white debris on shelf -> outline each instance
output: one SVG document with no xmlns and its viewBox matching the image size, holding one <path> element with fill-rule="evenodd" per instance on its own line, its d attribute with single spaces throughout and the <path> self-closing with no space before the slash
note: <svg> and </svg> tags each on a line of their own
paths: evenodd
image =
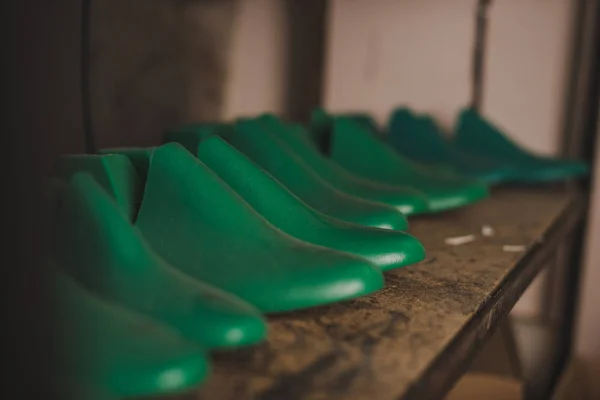
<svg viewBox="0 0 600 400">
<path fill-rule="evenodd" d="M 526 250 L 526 246 L 524 245 L 504 245 L 503 244 L 502 249 L 504 252 L 522 252 Z"/>
<path fill-rule="evenodd" d="M 491 237 L 495 235 L 495 231 L 494 228 L 489 225 L 483 225 L 481 228 L 481 232 L 482 236 L 487 237 Z"/>
<path fill-rule="evenodd" d="M 476 239 L 475 235 L 471 234 L 462 236 L 454 237 L 448 237 L 444 239 L 445 244 L 450 245 L 457 246 L 465 244 L 472 242 Z"/>
</svg>

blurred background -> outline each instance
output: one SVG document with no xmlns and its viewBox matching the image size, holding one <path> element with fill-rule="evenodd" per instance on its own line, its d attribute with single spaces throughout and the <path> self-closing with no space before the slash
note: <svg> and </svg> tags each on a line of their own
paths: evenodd
<svg viewBox="0 0 600 400">
<path fill-rule="evenodd" d="M 267 0 L 213 1 L 194 0 L 96 0 L 92 2 L 92 108 L 97 147 L 156 145 L 164 129 L 180 122 L 223 120 L 270 111 L 292 120 L 304 121 L 313 107 L 322 106 L 334 112 L 367 111 L 384 124 L 388 113 L 398 105 L 409 105 L 416 110 L 433 114 L 449 130 L 457 113 L 471 99 L 472 61 L 476 0 L 307 0 L 299 1 Z M 567 154 L 576 150 L 565 137 L 578 137 L 585 124 L 576 116 L 591 82 L 585 82 L 586 70 L 598 64 L 577 49 L 586 40 L 597 40 L 579 29 L 594 25 L 584 20 L 596 18 L 598 1 L 556 0 L 495 0 L 490 7 L 484 67 L 484 89 L 480 110 L 499 124 L 520 144 L 544 154 Z M 39 139 L 42 164 L 47 166 L 57 154 L 83 152 L 83 130 L 81 122 L 80 54 L 81 8 L 80 0 L 61 0 L 40 4 L 31 24 L 37 28 L 22 36 L 31 60 L 26 69 L 30 94 L 26 102 L 28 125 L 44 134 Z M 581 280 L 575 339 L 576 358 L 589 384 L 590 398 L 600 398 L 600 366 L 600 321 L 597 308 L 600 296 L 600 172 L 594 172 L 593 201 L 585 242 L 585 260 Z M 513 318 L 529 321 L 552 321 L 554 299 L 562 294 L 554 292 L 553 280 L 561 279 L 560 261 L 544 270 L 512 311 Z M 541 343 L 545 333 L 536 332 L 539 338 L 528 343 Z"/>
</svg>

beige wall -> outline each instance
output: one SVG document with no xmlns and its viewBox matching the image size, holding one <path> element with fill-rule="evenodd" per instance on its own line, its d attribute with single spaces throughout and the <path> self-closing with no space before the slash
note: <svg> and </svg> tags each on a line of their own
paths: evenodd
<svg viewBox="0 0 600 400">
<path fill-rule="evenodd" d="M 285 11 L 285 3 L 280 0 L 248 0 L 240 2 L 235 26 L 232 51 L 230 55 L 230 61 L 229 82 L 227 88 L 224 115 L 227 119 L 239 116 L 250 115 L 262 112 L 272 112 L 279 113 L 283 112 L 285 96 L 287 86 L 286 43 L 288 36 Z"/>
<path fill-rule="evenodd" d="M 556 0 L 539 1 L 535 0 L 500 0 L 495 2 L 490 14 L 490 37 L 487 67 L 486 94 L 484 100 L 484 111 L 504 126 L 520 142 L 532 149 L 548 153 L 553 153 L 559 150 L 559 135 L 561 134 L 565 91 L 567 84 L 566 78 L 568 73 L 574 1 Z"/>
<path fill-rule="evenodd" d="M 438 1 L 434 0 L 373 1 L 365 0 L 333 0 L 332 4 L 325 103 L 332 110 L 368 110 L 382 122 L 395 105 L 408 104 L 421 111 L 433 113 L 446 125 L 451 125 L 458 110 L 469 102 L 470 92 L 471 49 L 473 41 L 475 0 Z M 561 126 L 562 95 L 566 71 L 572 2 L 561 0 L 501 0 L 493 2 L 490 17 L 483 111 L 510 131 L 515 138 L 534 149 L 546 152 L 555 151 Z"/>
</svg>

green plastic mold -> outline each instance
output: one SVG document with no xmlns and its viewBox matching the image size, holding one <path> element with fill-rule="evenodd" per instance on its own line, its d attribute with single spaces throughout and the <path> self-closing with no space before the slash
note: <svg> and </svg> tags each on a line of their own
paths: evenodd
<svg viewBox="0 0 600 400">
<path fill-rule="evenodd" d="M 327 127 L 331 118 L 323 109 L 315 109 L 313 113 L 313 120 L 317 129 L 307 131 L 310 137 L 311 135 L 314 142 L 316 141 L 322 149 L 329 149 L 331 144 L 329 135 L 323 135 L 319 127 Z M 372 116 L 364 113 L 344 113 L 336 115 L 348 118 L 367 129 L 372 133 L 385 141 L 386 136 Z M 425 164 L 418 162 L 413 162 L 412 165 L 429 173 L 433 173 L 437 176 L 446 176 L 452 178 L 465 178 L 460 174 L 452 166 L 439 164 Z"/>
<path fill-rule="evenodd" d="M 509 164 L 518 170 L 515 180 L 521 182 L 544 182 L 557 181 L 584 176 L 589 172 L 588 166 L 583 162 L 575 160 L 569 160 L 537 155 L 524 149 L 511 140 L 496 126 L 472 109 L 464 109 L 460 114 L 458 119 L 453 142 L 458 147 L 470 152 Z"/>
<path fill-rule="evenodd" d="M 52 328 L 52 350 L 56 360 L 55 383 L 61 393 L 77 392 L 101 398 L 120 399 L 126 397 L 174 394 L 197 387 L 204 381 L 209 371 L 209 362 L 205 353 L 199 346 L 187 341 L 168 328 L 155 321 L 102 298 L 88 291 L 69 276 L 55 262 L 51 262 L 47 272 L 52 291 L 54 314 L 57 319 Z"/>
<path fill-rule="evenodd" d="M 220 138 L 215 136 L 198 143 L 197 154 L 200 160 L 204 163 L 251 205 L 259 213 L 279 229 L 297 238 L 310 243 L 362 256 L 385 270 L 406 266 L 423 260 L 425 256 L 424 248 L 416 238 L 402 232 L 366 227 L 334 219 L 319 212 L 307 205 L 245 156 Z"/>
<path fill-rule="evenodd" d="M 444 137 L 434 120 L 428 116 L 418 116 L 405 107 L 395 110 L 390 119 L 387 140 L 390 145 L 402 155 L 414 161 L 430 165 L 442 165 L 449 166 L 454 170 L 463 175 L 489 184 L 509 182 L 516 177 L 517 169 L 505 162 L 496 160 L 467 151 L 459 147 L 448 138 Z"/>
<path fill-rule="evenodd" d="M 92 155 L 67 155 L 59 158 L 56 165 L 56 173 L 58 181 L 54 180 L 53 187 L 65 182 L 60 182 L 62 177 L 69 177 L 80 171 L 86 171 L 92 174 L 102 187 L 112 194 L 114 200 L 130 221 L 135 220 L 135 215 L 139 206 L 136 202 L 141 198 L 139 179 L 133 168 L 133 166 L 127 157 L 100 157 Z"/>
<path fill-rule="evenodd" d="M 132 159 L 138 169 L 148 168 L 142 175 L 146 177 L 144 194 L 135 224 L 149 244 L 169 263 L 189 275 L 240 297 L 264 312 L 277 312 L 288 311 L 350 299 L 379 290 L 384 284 L 381 270 L 364 258 L 309 244 L 286 234 L 269 223 L 203 163 L 177 143 L 171 143 L 152 149 L 140 149 Z M 114 148 L 105 152 L 119 152 Z M 130 157 L 136 150 L 128 150 Z"/>
<path fill-rule="evenodd" d="M 334 187 L 325 180 L 291 149 L 277 139 L 275 135 L 255 120 L 237 121 L 234 131 L 224 138 L 267 171 L 309 205 L 328 215 L 350 222 L 367 226 L 399 230 L 404 230 L 408 228 L 408 221 L 402 213 L 392 206 L 376 201 L 363 199 L 349 194 Z"/>
<path fill-rule="evenodd" d="M 222 125 L 218 127 L 200 124 L 184 126 L 165 134 L 165 142 L 178 142 L 193 146 L 203 138 L 218 134 L 270 174 L 308 205 L 325 214 L 349 222 L 367 226 L 397 230 L 406 230 L 408 226 L 408 221 L 402 213 L 392 206 L 350 195 L 335 188 L 326 181 L 290 148 L 276 138 L 276 136 L 256 120 L 242 120 L 233 125 Z"/>
<path fill-rule="evenodd" d="M 268 129 L 275 133 L 277 137 L 288 145 L 320 176 L 333 186 L 342 191 L 357 197 L 380 202 L 393 206 L 406 215 L 416 214 L 424 212 L 428 208 L 427 198 L 423 193 L 411 188 L 394 186 L 378 183 L 362 178 L 351 173 L 323 155 L 311 140 L 305 127 L 299 124 L 285 124 L 275 116 L 270 114 L 266 114 L 256 118 Z"/>
<path fill-rule="evenodd" d="M 187 339 L 197 342 L 206 348 L 224 348 L 254 344 L 266 338 L 266 324 L 254 307 L 230 294 L 194 279 L 169 265 L 154 252 L 105 190 L 96 181 L 90 173 L 74 172 L 63 192 L 57 221 L 58 229 L 56 248 L 57 258 L 68 271 L 88 288 L 124 305 L 169 325 Z M 80 168 L 93 166 L 94 176 L 107 176 L 106 182 L 129 176 L 127 182 L 140 183 L 130 175 L 135 172 L 128 159 L 121 155 L 89 155 Z M 70 170 L 75 171 L 82 158 L 65 156 L 61 164 L 70 164 Z M 123 187 L 116 183 L 115 187 Z"/>
<path fill-rule="evenodd" d="M 414 163 L 399 154 L 368 128 L 349 117 L 341 116 L 327 116 L 320 113 L 316 113 L 313 120 L 314 126 L 313 134 L 316 138 L 317 143 L 326 144 L 325 150 L 334 161 L 349 170 L 368 179 L 385 183 L 412 187 L 426 194 L 429 200 L 429 212 L 438 212 L 465 206 L 479 201 L 489 196 L 487 185 L 450 174 L 441 173 Z"/>
</svg>

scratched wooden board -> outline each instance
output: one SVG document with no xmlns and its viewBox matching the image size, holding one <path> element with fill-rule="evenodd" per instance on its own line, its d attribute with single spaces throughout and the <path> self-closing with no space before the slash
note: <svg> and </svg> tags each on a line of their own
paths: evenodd
<svg viewBox="0 0 600 400">
<path fill-rule="evenodd" d="M 411 221 L 411 232 L 423 241 L 428 253 L 427 259 L 420 264 L 386 273 L 387 286 L 375 294 L 345 303 L 270 317 L 268 341 L 259 347 L 214 355 L 213 374 L 201 389 L 185 399 L 224 400 L 342 399 L 347 400 L 372 399 L 427 398 L 452 384 L 461 372 L 438 370 L 451 367 L 440 358 L 458 338 L 466 338 L 462 351 L 457 347 L 448 359 L 459 365 L 468 361 L 468 348 L 476 338 L 471 330 L 492 330 L 495 324 L 494 305 L 485 310 L 485 304 L 499 302 L 503 294 L 501 288 L 509 286 L 512 275 L 516 278 L 545 246 L 554 246 L 548 236 L 561 236 L 566 215 L 574 214 L 575 197 L 563 191 L 536 189 L 504 189 L 494 193 L 491 198 L 468 208 L 434 216 L 418 217 Z M 444 237 L 476 234 L 476 241 L 459 246 L 451 246 L 444 243 Z M 511 293 L 514 299 L 506 303 L 506 307 L 511 307 L 533 277 L 535 272 Z M 527 245 L 527 251 L 519 253 L 503 252 L 502 245 Z M 495 228 L 495 237 L 482 237 L 480 230 L 485 223 Z"/>
</svg>

